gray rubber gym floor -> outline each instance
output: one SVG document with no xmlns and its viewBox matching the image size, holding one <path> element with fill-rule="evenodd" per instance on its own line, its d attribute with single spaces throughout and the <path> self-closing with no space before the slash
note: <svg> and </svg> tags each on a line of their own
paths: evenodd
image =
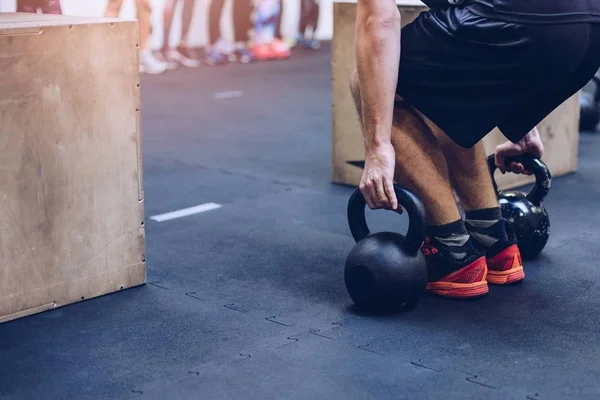
<svg viewBox="0 0 600 400">
<path fill-rule="evenodd" d="M 600 269 L 597 255 L 600 219 L 600 136 L 583 135 L 579 173 L 555 179 L 546 204 L 551 214 L 552 236 L 542 257 L 526 265 L 527 280 L 520 286 L 493 288 L 488 296 L 477 302 L 452 301 L 426 296 L 412 312 L 391 317 L 372 317 L 356 314 L 343 286 L 343 263 L 353 244 L 345 219 L 345 206 L 352 188 L 330 185 L 330 60 L 327 48 L 318 53 L 298 52 L 290 61 L 178 71 L 159 76 L 143 76 L 143 115 L 148 281 L 147 285 L 0 325 L 0 397 L 8 399 L 418 399 L 547 399 L 600 398 Z M 160 223 L 150 220 L 151 216 L 209 202 L 223 204 L 221 209 Z M 381 211 L 368 213 L 374 229 L 406 229 L 405 216 L 391 218 Z"/>
</svg>

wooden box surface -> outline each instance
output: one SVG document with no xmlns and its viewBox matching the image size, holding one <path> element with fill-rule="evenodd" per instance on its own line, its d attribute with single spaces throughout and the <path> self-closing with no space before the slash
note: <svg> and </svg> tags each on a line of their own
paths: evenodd
<svg viewBox="0 0 600 400">
<path fill-rule="evenodd" d="M 334 3 L 334 28 L 332 58 L 332 104 L 333 116 L 332 139 L 332 182 L 356 186 L 360 183 L 362 169 L 349 162 L 364 160 L 364 148 L 363 139 L 349 87 L 349 78 L 356 65 L 355 49 L 354 45 L 356 14 L 356 0 L 339 0 Z M 538 126 L 545 146 L 545 154 L 543 159 L 555 176 L 563 175 L 577 170 L 579 132 L 579 100 L 577 94 L 556 109 Z M 403 26 L 413 21 L 419 14 L 428 9 L 422 2 L 411 0 L 396 0 L 401 13 Z M 504 189 L 530 183 L 533 178 L 524 175 L 502 174 L 497 173 L 496 178 L 500 187 Z M 495 128 L 483 141 L 487 154 L 493 153 L 496 146 L 507 139 Z"/>
<path fill-rule="evenodd" d="M 145 272 L 139 78 L 136 22 L 98 18 L 10 13 L 0 14 L 0 322 L 102 295 L 145 283 Z"/>
</svg>

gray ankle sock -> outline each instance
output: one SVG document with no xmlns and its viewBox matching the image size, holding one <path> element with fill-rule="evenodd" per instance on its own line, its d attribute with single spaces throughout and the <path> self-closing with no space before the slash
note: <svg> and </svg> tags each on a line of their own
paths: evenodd
<svg viewBox="0 0 600 400">
<path fill-rule="evenodd" d="M 504 221 L 502 217 L 500 207 L 491 208 L 465 212 L 466 216 L 465 225 L 472 238 L 480 245 L 486 248 L 489 248 L 493 246 L 499 241 L 508 239 L 506 232 Z"/>
</svg>

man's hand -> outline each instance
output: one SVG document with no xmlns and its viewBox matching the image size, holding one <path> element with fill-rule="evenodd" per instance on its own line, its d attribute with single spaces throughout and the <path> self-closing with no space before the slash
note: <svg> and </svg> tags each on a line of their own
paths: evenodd
<svg viewBox="0 0 600 400">
<path fill-rule="evenodd" d="M 537 127 L 536 127 L 517 143 L 513 143 L 508 141 L 496 147 L 495 156 L 495 162 L 497 167 L 503 174 L 508 171 L 513 173 L 531 175 L 532 172 L 526 170 L 522 163 L 512 162 L 507 166 L 505 163 L 505 157 L 518 156 L 524 154 L 530 154 L 541 159 L 544 151 L 544 147 L 539 134 Z"/>
<path fill-rule="evenodd" d="M 394 191 L 393 182 L 395 167 L 395 152 L 391 143 L 377 147 L 367 152 L 365 160 L 365 166 L 359 188 L 365 199 L 368 206 L 372 209 L 379 209 L 384 208 L 399 211 L 398 202 Z"/>
</svg>

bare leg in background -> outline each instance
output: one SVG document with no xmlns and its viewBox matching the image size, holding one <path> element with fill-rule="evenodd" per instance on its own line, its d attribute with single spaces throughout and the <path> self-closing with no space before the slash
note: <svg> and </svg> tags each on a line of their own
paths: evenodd
<svg viewBox="0 0 600 400">
<path fill-rule="evenodd" d="M 109 0 L 105 12 L 105 16 L 111 18 L 117 18 L 119 17 L 122 6 L 123 0 Z"/>
<path fill-rule="evenodd" d="M 149 38 L 151 31 L 151 22 L 150 24 L 151 10 L 149 0 L 135 0 L 138 25 L 138 31 L 140 67 L 140 72 L 144 73 L 159 74 L 165 72 L 168 65 L 164 62 L 155 58 L 149 46 Z M 118 18 L 124 0 L 109 0 L 105 13 L 105 17 Z"/>
<path fill-rule="evenodd" d="M 195 54 L 194 50 L 189 47 L 188 41 L 193 15 L 195 0 L 167 0 L 164 10 L 163 17 L 163 24 L 164 28 L 163 35 L 163 45 L 161 51 L 162 58 L 167 64 L 170 69 L 175 69 L 179 64 L 187 67 L 196 67 L 200 65 L 199 57 Z M 181 38 L 178 44 L 173 48 L 170 43 L 170 37 L 176 6 L 183 1 L 183 7 L 181 16 L 182 20 Z"/>
<path fill-rule="evenodd" d="M 189 47 L 188 40 L 189 42 L 189 36 L 193 19 L 193 15 L 196 2 L 193 0 L 183 0 L 182 19 L 182 28 L 180 46 L 187 48 Z"/>
<path fill-rule="evenodd" d="M 170 41 L 170 35 L 172 27 L 173 17 L 174 19 L 174 11 L 177 4 L 179 0 L 166 0 L 163 13 L 163 49 L 167 49 L 171 46 L 169 45 Z"/>
</svg>

